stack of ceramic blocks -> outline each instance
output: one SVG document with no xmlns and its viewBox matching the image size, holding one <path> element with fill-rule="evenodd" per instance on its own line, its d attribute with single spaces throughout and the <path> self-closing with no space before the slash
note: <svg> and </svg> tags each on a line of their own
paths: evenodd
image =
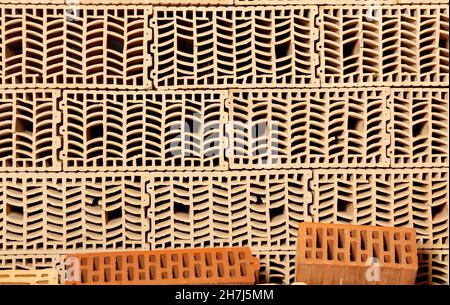
<svg viewBox="0 0 450 305">
<path fill-rule="evenodd" d="M 449 13 L 447 0 L 353 0 L 116 0 L 0 0 L 0 283 L 62 283 L 63 256 L 104 252 L 248 246 L 260 260 L 259 283 L 294 283 L 298 224 L 305 221 L 412 228 L 416 230 L 419 264 L 417 284 L 449 284 L 448 254 L 449 72 Z"/>
</svg>

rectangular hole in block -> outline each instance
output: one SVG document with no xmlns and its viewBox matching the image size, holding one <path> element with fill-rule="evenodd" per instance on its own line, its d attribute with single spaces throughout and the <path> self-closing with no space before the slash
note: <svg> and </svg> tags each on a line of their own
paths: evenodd
<svg viewBox="0 0 450 305">
<path fill-rule="evenodd" d="M 176 265 L 175 264 L 172 268 L 172 278 L 174 279 L 178 279 L 179 277 L 179 267 Z"/>
<path fill-rule="evenodd" d="M 234 252 L 232 251 L 228 251 L 228 261 L 230 266 L 231 266 L 235 265 L 235 261 Z"/>
<path fill-rule="evenodd" d="M 360 247 L 362 251 L 363 249 L 363 251 L 367 249 L 367 231 L 361 231 L 360 234 Z"/>
<path fill-rule="evenodd" d="M 218 263 L 217 266 L 218 275 L 219 277 L 223 277 L 224 275 L 224 265 L 222 263 Z"/>
<path fill-rule="evenodd" d="M 150 280 L 155 280 L 156 278 L 156 266 L 152 265 L 154 266 L 150 266 L 149 269 L 149 274 Z"/>
<path fill-rule="evenodd" d="M 357 260 L 357 242 L 355 241 L 351 241 L 350 244 L 350 261 L 353 262 Z"/>
<path fill-rule="evenodd" d="M 390 235 L 389 237 L 390 233 L 388 232 L 383 232 L 383 248 L 384 252 L 389 252 L 390 250 Z"/>
<path fill-rule="evenodd" d="M 212 257 L 211 253 L 207 252 L 206 254 L 205 252 L 206 266 L 212 266 Z"/>
<path fill-rule="evenodd" d="M 338 248 L 341 249 L 345 247 L 345 230 L 343 229 L 338 229 Z"/>
<path fill-rule="evenodd" d="M 188 253 L 183 253 L 182 256 L 182 263 L 183 267 L 188 267 L 189 265 L 189 257 Z"/>
<path fill-rule="evenodd" d="M 322 248 L 323 229 L 321 228 L 317 228 L 316 231 L 316 248 Z"/>
<path fill-rule="evenodd" d="M 327 240 L 327 260 L 334 260 L 335 257 L 334 240 Z"/>
<path fill-rule="evenodd" d="M 194 273 L 196 278 L 202 277 L 201 276 L 201 265 L 196 263 L 194 266 Z"/>
<path fill-rule="evenodd" d="M 105 268 L 104 271 L 104 281 L 107 283 L 111 281 L 111 269 L 109 268 Z"/>
<path fill-rule="evenodd" d="M 400 264 L 402 261 L 402 255 L 401 246 L 402 245 L 399 244 L 395 245 L 395 254 L 394 259 L 395 257 L 395 262 L 396 264 Z"/>
<path fill-rule="evenodd" d="M 160 264 L 161 268 L 166 268 L 167 266 L 167 258 L 166 254 L 161 254 L 160 257 Z"/>
</svg>

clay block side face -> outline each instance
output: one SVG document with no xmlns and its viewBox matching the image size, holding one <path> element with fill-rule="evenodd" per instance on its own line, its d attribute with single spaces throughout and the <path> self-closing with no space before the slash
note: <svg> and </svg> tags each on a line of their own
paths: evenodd
<svg viewBox="0 0 450 305">
<path fill-rule="evenodd" d="M 395 170 L 337 170 L 332 173 L 324 171 L 315 171 L 312 184 L 313 198 L 313 216 L 314 222 L 329 223 L 337 223 L 361 225 L 392 226 L 402 228 L 415 228 L 417 235 L 417 245 L 419 249 L 433 247 L 448 247 L 448 238 L 449 234 L 448 223 L 448 175 L 447 170 L 433 169 Z"/>
<path fill-rule="evenodd" d="M 58 284 L 58 270 L 57 266 L 60 261 L 60 255 L 0 255 L 0 285 L 41 285 L 50 284 L 54 285 Z"/>
<path fill-rule="evenodd" d="M 58 274 L 57 270 L 51 269 L 43 269 L 41 270 L 24 270 L 4 271 L 0 270 L 0 285 L 58 285 Z"/>
<path fill-rule="evenodd" d="M 259 252 L 253 252 L 258 257 L 260 261 L 259 278 L 258 283 L 261 284 L 271 283 L 272 284 L 291 284 L 295 282 L 295 276 L 296 260 L 295 262 L 296 252 L 294 251 L 263 251 Z"/>
<path fill-rule="evenodd" d="M 310 201 L 310 196 L 307 190 L 308 172 L 288 172 L 280 171 L 267 173 L 233 172 L 202 174 L 153 175 L 149 185 L 150 200 L 149 217 L 151 221 L 151 230 L 148 236 L 151 249 L 202 247 L 239 246 L 250 246 L 253 251 L 262 250 L 272 250 L 295 249 L 298 222 L 307 220 L 307 207 Z"/>
<path fill-rule="evenodd" d="M 319 46 L 321 62 L 319 72 L 322 86 L 370 86 L 384 84 L 398 86 L 402 85 L 415 86 L 448 86 L 448 55 L 449 51 L 448 34 L 448 25 L 449 15 L 447 6 L 429 5 L 427 6 L 384 6 L 381 10 L 379 17 L 373 17 L 373 9 L 369 7 L 321 7 L 318 20 L 320 36 Z"/>
<path fill-rule="evenodd" d="M 393 167 L 417 167 L 424 166 L 431 167 L 448 166 L 449 160 L 449 93 L 448 89 L 434 89 L 393 89 L 391 96 L 391 108 L 392 108 L 390 125 L 391 131 L 391 158 Z"/>
<path fill-rule="evenodd" d="M 297 255 L 297 276 L 295 280 L 312 284 L 414 284 L 418 267 L 415 231 L 410 228 L 405 229 L 388 227 L 358 226 L 335 224 L 309 223 L 300 223 L 299 228 Z M 367 272 L 372 264 L 378 264 L 380 275 L 378 279 L 368 277 Z"/>
<path fill-rule="evenodd" d="M 56 269 L 60 261 L 60 255 L 0 255 L 0 271 L 19 270 L 29 270 Z"/>
<path fill-rule="evenodd" d="M 112 7 L 108 9 L 96 6 L 76 6 L 76 9 L 70 6 L 20 6 L 2 5 L 0 9 L 1 22 L 0 33 L 4 40 L 2 44 L 4 47 L 2 60 L 0 85 L 9 88 L 39 87 L 44 88 L 78 88 L 89 87 L 140 88 L 149 86 L 147 71 L 151 63 L 144 37 L 148 33 L 147 20 L 152 7 Z"/>
<path fill-rule="evenodd" d="M 314 18 L 317 13 L 317 7 L 299 6 L 297 7 L 227 7 L 209 8 L 201 7 L 195 8 L 155 7 L 152 22 L 154 43 L 152 49 L 155 69 L 151 75 L 156 88 L 188 88 L 267 87 L 318 86 L 318 81 L 315 76 L 315 66 L 318 60 L 313 48 L 318 31 L 314 27 Z"/>
<path fill-rule="evenodd" d="M 0 240 L 0 250 L 9 254 L 28 253 L 62 253 L 75 250 L 106 250 L 129 249 L 146 249 L 145 233 L 148 229 L 148 221 L 145 214 L 148 199 L 145 193 L 145 181 L 141 176 L 105 175 L 87 175 L 75 177 L 66 176 L 61 174 L 48 178 L 41 178 L 37 175 L 25 178 L 17 177 L 2 177 L 0 181 L 0 229 L 3 233 Z"/>
<path fill-rule="evenodd" d="M 57 126 L 60 122 L 61 116 L 57 109 L 57 99 L 60 93 L 56 91 L 39 91 L 30 90 L 22 91 L 0 90 L 0 171 L 47 171 L 60 170 L 61 166 L 57 153 L 61 143 L 57 130 Z"/>
<path fill-rule="evenodd" d="M 418 285 L 449 285 L 449 249 L 443 250 L 420 250 L 418 253 L 419 262 L 419 266 L 416 283 Z"/>
<path fill-rule="evenodd" d="M 176 284 L 254 284 L 256 279 L 256 273 L 259 267 L 259 261 L 251 255 L 250 248 L 212 248 L 208 249 L 187 249 L 141 252 L 126 252 L 68 255 L 66 259 L 69 268 L 74 268 L 74 263 L 79 264 L 80 270 L 79 279 L 68 280 L 64 284 L 151 284 L 155 285 Z"/>
<path fill-rule="evenodd" d="M 229 104 L 231 125 L 230 135 L 231 145 L 228 149 L 228 156 L 231 168 L 239 169 L 248 168 L 350 167 L 388 167 L 387 150 L 389 138 L 386 130 L 388 121 L 387 100 L 388 89 L 384 88 L 371 89 L 303 90 L 284 91 L 274 90 L 232 91 Z"/>
<path fill-rule="evenodd" d="M 105 170 L 204 170 L 223 170 L 227 168 L 225 160 L 224 126 L 226 118 L 224 107 L 225 91 L 201 91 L 145 93 L 93 91 L 65 91 L 61 106 L 64 116 L 62 132 L 64 146 L 62 156 L 65 170 L 88 170 L 92 171 Z"/>
</svg>

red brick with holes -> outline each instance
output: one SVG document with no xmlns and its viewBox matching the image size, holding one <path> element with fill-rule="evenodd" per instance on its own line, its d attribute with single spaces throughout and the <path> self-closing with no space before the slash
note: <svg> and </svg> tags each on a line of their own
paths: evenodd
<svg viewBox="0 0 450 305">
<path fill-rule="evenodd" d="M 177 284 L 255 284 L 259 267 L 259 260 L 252 255 L 248 246 L 238 248 L 219 248 L 142 251 L 115 252 L 80 254 L 73 254 L 66 256 L 66 271 L 75 268 L 79 262 L 80 270 L 80 278 L 65 281 L 65 285 L 82 284 L 108 284 L 143 285 L 148 284 L 152 285 Z M 73 264 L 74 260 L 77 264 Z"/>
<path fill-rule="evenodd" d="M 309 223 L 301 223 L 299 226 L 297 248 L 296 281 L 313 285 L 328 284 L 332 285 L 347 284 L 385 284 L 389 285 L 404 284 L 414 284 L 418 267 L 418 263 L 415 230 L 411 228 L 404 228 L 361 226 L 341 224 Z"/>
</svg>

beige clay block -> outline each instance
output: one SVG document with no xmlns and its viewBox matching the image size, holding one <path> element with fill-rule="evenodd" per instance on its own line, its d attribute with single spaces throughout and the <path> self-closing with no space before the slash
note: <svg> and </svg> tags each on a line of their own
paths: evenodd
<svg viewBox="0 0 450 305">
<path fill-rule="evenodd" d="M 156 173 L 151 175 L 147 189 L 150 196 L 150 205 L 147 216 L 151 221 L 148 239 L 151 249 L 203 247 L 248 246 L 254 251 L 295 250 L 298 223 L 309 219 L 308 208 L 311 199 L 307 187 L 310 171 L 302 170 L 282 171 L 237 171 L 206 173 Z"/>
<path fill-rule="evenodd" d="M 391 158 L 391 167 L 448 167 L 449 161 L 449 90 L 442 88 L 396 88 L 391 90 L 390 100 L 391 116 L 388 127 L 391 138 L 391 143 L 389 151 Z"/>
<path fill-rule="evenodd" d="M 145 191 L 145 179 L 142 175 L 129 174 L 84 174 L 79 175 L 63 174 L 1 174 L 0 179 L 0 231 L 2 232 L 0 240 L 0 254 L 61 254 L 70 251 L 104 251 L 126 249 L 147 249 L 146 233 L 149 228 L 149 221 L 146 216 L 146 209 L 149 203 L 149 198 Z"/>
<path fill-rule="evenodd" d="M 58 284 L 58 265 L 61 259 L 60 255 L 0 255 L 0 285 L 37 285 L 50 284 L 54 285 Z"/>
<path fill-rule="evenodd" d="M 320 35 L 318 46 L 320 61 L 319 73 L 321 80 L 321 85 L 326 87 L 345 86 L 372 86 L 376 85 L 399 86 L 446 86 L 449 82 L 448 76 L 449 70 L 449 11 L 447 5 L 431 5 L 391 6 L 385 5 L 378 10 L 378 14 L 374 14 L 374 9 L 369 6 L 320 6 L 317 22 Z"/>
<path fill-rule="evenodd" d="M 260 260 L 259 280 L 258 283 L 261 284 L 280 284 L 284 285 L 289 284 L 293 284 L 295 280 L 296 260 L 295 262 L 296 254 L 295 250 L 286 251 L 285 249 L 280 251 L 259 251 L 253 252 Z"/>
<path fill-rule="evenodd" d="M 390 140 L 387 131 L 387 124 L 390 118 L 388 106 L 389 88 L 349 89 L 303 89 L 283 90 L 279 89 L 243 90 L 231 90 L 228 105 L 230 122 L 227 133 L 231 143 L 226 151 L 231 169 L 292 168 L 343 167 L 388 167 L 390 162 L 387 152 Z"/>
<path fill-rule="evenodd" d="M 313 199 L 313 204 L 311 210 L 314 222 L 380 226 L 407 228 L 416 228 L 417 249 L 426 249 L 432 247 L 448 248 L 449 222 L 448 189 L 449 176 L 447 168 L 437 169 L 397 169 L 375 170 L 371 169 L 351 170 L 314 170 L 311 188 Z"/>
<path fill-rule="evenodd" d="M 428 250 L 419 250 L 418 253 L 419 266 L 416 283 L 418 285 L 449 285 L 449 249 L 432 249 Z"/>
<path fill-rule="evenodd" d="M 123 91 L 84 91 L 64 90 L 60 108 L 63 114 L 63 123 L 60 130 L 63 140 L 63 148 L 60 155 L 65 171 L 121 171 L 210 170 L 227 170 L 228 166 L 225 160 L 225 147 L 226 141 L 224 132 L 227 115 L 225 111 L 225 100 L 229 94 L 225 91 L 141 91 L 137 92 Z"/>
<path fill-rule="evenodd" d="M 8 271 L 0 270 L 0 285 L 58 285 L 58 271 L 55 269 L 42 269 L 38 270 L 10 270 Z"/>
<path fill-rule="evenodd" d="M 152 12 L 152 6 L 92 6 L 80 5 L 75 8 L 71 6 L 39 5 L 0 5 L 0 41 L 2 49 L 0 53 L 0 87 L 7 88 L 123 88 L 131 89 L 152 87 L 147 76 L 152 57 L 147 53 L 147 39 L 150 37 L 148 23 L 149 16 Z"/>
<path fill-rule="evenodd" d="M 60 96 L 60 92 L 55 90 L 47 90 L 43 91 L 27 89 L 22 91 L 8 90 L 0 90 L 0 172 L 29 171 L 57 171 L 61 170 L 61 164 L 58 157 L 58 151 L 62 145 L 58 130 L 58 127 L 62 120 L 61 115 L 58 109 L 57 100 Z"/>
<path fill-rule="evenodd" d="M 249 6 L 233 7 L 163 7 L 159 6 L 154 8 L 150 23 L 153 29 L 153 43 L 151 47 L 154 60 L 154 68 L 151 75 L 155 87 L 159 90 L 167 88 L 187 89 L 192 88 L 219 88 L 296 87 L 309 87 L 320 86 L 315 71 L 318 60 L 315 50 L 315 41 L 318 35 L 314 22 L 318 10 L 316 6 L 281 6 L 253 7 Z"/>
</svg>

